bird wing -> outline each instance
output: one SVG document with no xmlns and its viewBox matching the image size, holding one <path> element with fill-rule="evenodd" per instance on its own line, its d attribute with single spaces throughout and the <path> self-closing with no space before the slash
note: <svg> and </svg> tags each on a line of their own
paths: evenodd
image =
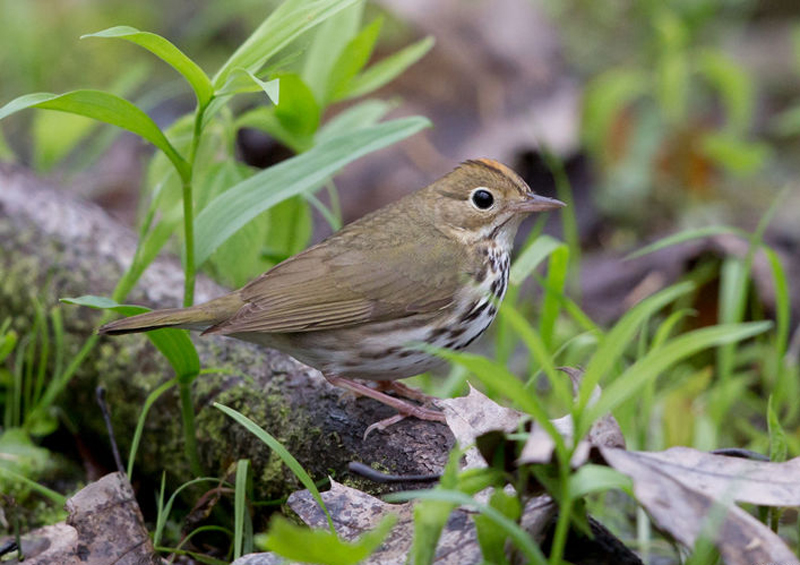
<svg viewBox="0 0 800 565">
<path fill-rule="evenodd" d="M 452 245 L 424 245 L 418 237 L 411 241 L 388 244 L 384 241 L 357 247 L 318 245 L 283 262 L 239 290 L 245 305 L 229 319 L 210 328 L 208 332 L 226 334 L 252 332 L 302 332 L 342 328 L 369 322 L 383 321 L 439 310 L 448 306 L 453 302 L 459 283 L 458 270 L 459 258 L 454 255 Z"/>
</svg>

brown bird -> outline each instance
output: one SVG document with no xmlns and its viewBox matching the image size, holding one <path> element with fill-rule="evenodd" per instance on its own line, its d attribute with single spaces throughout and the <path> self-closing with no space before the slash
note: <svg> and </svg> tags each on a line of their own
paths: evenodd
<svg viewBox="0 0 800 565">
<path fill-rule="evenodd" d="M 98 333 L 120 334 L 172 327 L 225 335 L 276 348 L 319 370 L 331 383 L 379 400 L 397 409 L 401 414 L 377 425 L 382 428 L 408 415 L 443 422 L 442 413 L 398 399 L 351 378 L 390 383 L 384 387 L 418 400 L 425 396 L 393 381 L 422 373 L 442 363 L 439 357 L 414 347 L 420 343 L 457 350 L 467 347 L 491 325 L 506 290 L 514 238 L 521 221 L 531 213 L 564 207 L 561 201 L 536 195 L 518 175 L 497 161 L 480 159 L 467 161 L 437 181 L 350 224 L 318 244 L 278 264 L 239 290 L 190 308 L 159 310 L 105 324 Z"/>
</svg>

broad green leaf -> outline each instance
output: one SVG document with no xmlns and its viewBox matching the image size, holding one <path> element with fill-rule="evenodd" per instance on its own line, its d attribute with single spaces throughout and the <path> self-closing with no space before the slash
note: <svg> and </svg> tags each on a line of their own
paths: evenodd
<svg viewBox="0 0 800 565">
<path fill-rule="evenodd" d="M 397 517 L 391 514 L 384 517 L 374 530 L 364 533 L 354 542 L 343 541 L 336 534 L 328 531 L 311 529 L 293 524 L 278 514 L 271 520 L 269 529 L 263 544 L 265 548 L 291 561 L 329 565 L 354 565 L 362 561 L 378 549 L 397 521 Z"/>
<path fill-rule="evenodd" d="M 270 220 L 266 236 L 267 247 L 261 251 L 263 258 L 274 264 L 284 260 L 289 257 L 298 253 L 307 247 L 312 234 L 312 219 L 308 202 L 300 197 L 295 197 L 283 201 L 269 210 Z"/>
<path fill-rule="evenodd" d="M 162 354 L 167 358 L 179 381 L 192 380 L 200 371 L 200 362 L 195 347 L 189 338 L 188 331 L 168 328 L 145 332 L 145 334 Z M 108 298 L 90 295 L 85 295 L 77 298 L 62 298 L 62 302 L 99 309 L 108 309 L 127 316 L 131 316 L 149 311 L 149 309 L 141 306 L 120 304 Z"/>
<path fill-rule="evenodd" d="M 70 171 L 83 171 L 88 169 L 102 156 L 122 132 L 116 128 L 101 128 L 101 123 L 82 116 L 60 112 L 38 112 L 34 114 L 32 131 L 34 152 L 34 165 L 37 171 L 48 171 L 70 154 L 73 158 L 67 163 Z M 131 65 L 125 68 L 105 91 L 126 98 L 149 78 L 151 66 L 148 61 Z M 82 145 L 80 151 L 72 152 L 84 140 L 88 141 Z M 97 135 L 93 135 L 97 129 L 101 130 Z M 60 135 L 52 135 L 56 131 Z"/>
<path fill-rule="evenodd" d="M 582 437 L 594 421 L 613 410 L 623 402 L 637 395 L 645 384 L 678 362 L 702 350 L 725 344 L 738 342 L 766 331 L 772 326 L 771 322 L 763 321 L 739 324 L 724 324 L 700 329 L 684 334 L 653 350 L 630 367 L 621 375 L 606 387 L 596 404 L 590 406 L 580 418 L 577 437 Z"/>
<path fill-rule="evenodd" d="M 432 37 L 427 37 L 391 55 L 372 65 L 351 80 L 347 89 L 340 98 L 355 98 L 372 92 L 393 80 L 408 68 L 424 56 L 433 46 L 435 42 Z"/>
<path fill-rule="evenodd" d="M 80 115 L 55 112 L 41 112 L 34 115 L 31 134 L 34 140 L 34 150 L 33 157 L 35 171 L 42 173 L 47 173 L 60 161 L 68 155 L 99 123 Z M 53 134 L 58 131 L 58 135 Z"/>
<path fill-rule="evenodd" d="M 208 77 L 199 66 L 168 40 L 154 33 L 144 32 L 129 26 L 117 26 L 98 32 L 84 35 L 80 38 L 117 38 L 132 42 L 148 50 L 171 66 L 185 78 L 194 91 L 200 106 L 205 107 L 213 96 L 214 90 Z"/>
<path fill-rule="evenodd" d="M 335 528 L 332 519 L 315 483 L 297 460 L 281 443 L 250 419 L 233 409 L 216 402 L 212 405 L 236 421 L 275 452 L 296 477 L 310 493 L 320 506 L 326 516 L 331 532 L 335 534 Z"/>
<path fill-rule="evenodd" d="M 300 35 L 360 0 L 286 0 L 277 7 L 223 65 L 211 82 L 217 90 L 224 84 L 232 70 L 240 67 L 256 74 L 267 60 Z"/>
<path fill-rule="evenodd" d="M 217 95 L 222 97 L 240 93 L 256 92 L 263 91 L 268 97 L 273 104 L 278 104 L 280 97 L 280 79 L 275 79 L 268 81 L 263 81 L 250 71 L 242 68 L 235 68 L 231 73 L 224 86 L 218 90 Z"/>
<path fill-rule="evenodd" d="M 394 106 L 390 103 L 380 100 L 364 100 L 343 111 L 328 121 L 315 133 L 315 144 L 323 143 L 331 138 L 374 125 L 386 115 Z"/>
<path fill-rule="evenodd" d="M 293 73 L 279 75 L 281 87 L 281 102 L 272 107 L 258 107 L 241 115 L 236 121 L 236 128 L 253 127 L 261 130 L 278 140 L 298 154 L 311 148 L 314 143 L 314 135 L 319 125 L 321 112 L 313 94 L 298 75 Z"/>
<path fill-rule="evenodd" d="M 18 97 L 0 108 L 0 120 L 18 111 L 29 108 L 50 109 L 84 116 L 114 125 L 132 132 L 149 141 L 165 153 L 183 178 L 189 178 L 189 165 L 177 152 L 153 120 L 135 105 L 120 97 L 109 93 L 95 90 L 77 90 L 64 94 L 37 93 Z"/>
<path fill-rule="evenodd" d="M 311 138 L 318 128 L 320 121 L 320 107 L 310 89 L 302 80 L 299 75 L 292 73 L 278 75 L 281 81 L 282 101 L 275 106 L 275 115 L 282 125 L 295 136 L 299 138 Z"/>
<path fill-rule="evenodd" d="M 424 118 L 412 117 L 379 124 L 353 133 L 332 138 L 308 151 L 258 173 L 233 187 L 212 201 L 196 217 L 195 249 L 197 265 L 201 265 L 220 245 L 260 213 L 293 196 L 316 189 L 346 164 L 366 154 L 389 145 L 417 132 L 429 124 Z"/>
<path fill-rule="evenodd" d="M 346 45 L 333 65 L 328 82 L 328 89 L 323 100 L 337 100 L 347 95 L 350 82 L 368 62 L 371 56 L 383 25 L 383 17 L 378 17 L 365 27 Z"/>
<path fill-rule="evenodd" d="M 328 85 L 331 78 L 331 69 L 345 46 L 358 31 L 360 25 L 365 2 L 361 0 L 322 23 L 314 32 L 314 38 L 305 55 L 303 68 L 301 74 L 303 80 L 309 87 L 319 103 L 323 103 L 330 89 Z"/>
</svg>

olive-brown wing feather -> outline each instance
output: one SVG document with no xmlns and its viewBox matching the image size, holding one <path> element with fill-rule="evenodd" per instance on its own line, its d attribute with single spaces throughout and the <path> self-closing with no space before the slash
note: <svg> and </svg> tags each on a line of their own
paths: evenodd
<svg viewBox="0 0 800 565">
<path fill-rule="evenodd" d="M 458 256 L 447 246 L 422 247 L 418 241 L 396 245 L 363 249 L 341 249 L 321 244 L 289 259 L 262 275 L 239 291 L 245 305 L 229 319 L 211 328 L 210 332 L 228 334 L 254 332 L 301 332 L 348 327 L 365 323 L 383 321 L 441 309 L 451 305 L 458 288 Z"/>
</svg>

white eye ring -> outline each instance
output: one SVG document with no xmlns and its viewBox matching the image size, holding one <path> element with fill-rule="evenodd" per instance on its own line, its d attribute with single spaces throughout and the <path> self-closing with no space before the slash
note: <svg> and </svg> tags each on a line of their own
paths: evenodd
<svg viewBox="0 0 800 565">
<path fill-rule="evenodd" d="M 494 206 L 495 200 L 494 196 L 488 188 L 484 187 L 476 187 L 470 195 L 470 201 L 475 208 L 481 211 L 485 211 L 490 209 Z"/>
</svg>

